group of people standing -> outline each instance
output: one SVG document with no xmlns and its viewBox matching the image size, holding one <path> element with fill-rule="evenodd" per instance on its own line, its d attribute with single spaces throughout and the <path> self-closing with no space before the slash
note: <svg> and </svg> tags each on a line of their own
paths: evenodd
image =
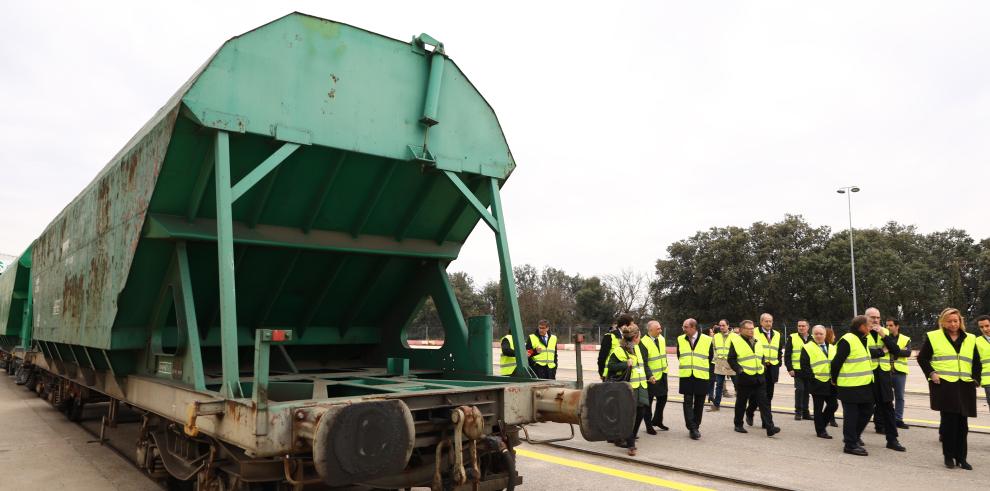
<svg viewBox="0 0 990 491">
<path fill-rule="evenodd" d="M 899 321 L 889 318 L 884 327 L 879 310 L 872 307 L 852 320 L 849 331 L 837 339 L 831 329 L 801 321 L 785 342 L 773 326 L 773 315 L 762 313 L 758 329 L 751 320 L 744 320 L 733 330 L 724 319 L 715 326 L 711 335 L 701 333 L 696 319 L 686 319 L 676 342 L 679 393 L 683 396 L 683 417 L 691 439 L 698 440 L 706 396 L 712 401 L 711 411 L 718 411 L 726 389 L 725 378 L 731 379 L 736 391 L 734 431 L 748 434 L 745 424 L 753 427 L 756 409 L 760 410 L 762 426 L 769 438 L 781 431 L 774 423 L 770 406 L 782 364 L 795 381 L 795 420 L 813 420 L 817 437 L 831 439 L 827 426 L 838 427 L 835 416 L 840 401 L 843 409 L 843 452 L 860 457 L 869 455 L 861 436 L 872 417 L 877 432 L 886 435 L 886 448 L 904 453 L 898 431 L 909 428 L 903 421 L 905 387 L 911 350 L 909 337 L 900 333 Z M 950 307 L 940 314 L 937 329 L 927 333 L 917 360 L 929 383 L 931 408 L 941 413 L 940 437 L 946 467 L 972 470 L 967 458 L 968 417 L 976 417 L 976 387 L 983 385 L 990 402 L 990 315 L 977 318 L 980 335 L 967 334 L 961 312 Z M 649 434 L 670 429 L 663 425 L 663 412 L 667 401 L 668 375 L 666 348 L 661 324 L 655 320 L 647 322 L 647 335 L 643 337 L 632 316 L 623 314 L 602 341 L 597 365 L 603 381 L 629 383 L 637 401 L 636 421 L 628 438 L 612 442 L 636 456 L 636 437 L 644 421 Z M 650 415 L 653 399 L 658 403 Z"/>
</svg>

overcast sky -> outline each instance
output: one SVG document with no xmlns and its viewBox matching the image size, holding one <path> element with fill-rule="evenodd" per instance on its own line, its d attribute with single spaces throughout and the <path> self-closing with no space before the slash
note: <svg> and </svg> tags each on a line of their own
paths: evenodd
<svg viewBox="0 0 990 491">
<path fill-rule="evenodd" d="M 957 226 L 979 239 L 990 236 L 987 204 L 990 150 L 990 2 L 603 2 L 586 3 L 510 2 L 171 2 L 3 2 L 0 18 L 0 252 L 19 254 L 214 50 L 227 39 L 294 10 L 336 20 L 404 40 L 424 31 L 439 39 L 497 112 L 518 166 L 503 192 L 514 264 L 550 265 L 586 275 L 605 274 L 627 268 L 649 272 L 669 244 L 708 227 L 778 221 L 785 213 L 802 214 L 810 223 L 840 230 L 848 226 L 845 199 L 834 192 L 837 187 L 856 183 L 864 189 L 853 200 L 855 226 L 877 226 L 891 220 L 917 225 L 924 233 Z M 469 271 L 479 281 L 497 277 L 496 249 L 486 228 L 479 226 L 452 269 Z"/>
</svg>

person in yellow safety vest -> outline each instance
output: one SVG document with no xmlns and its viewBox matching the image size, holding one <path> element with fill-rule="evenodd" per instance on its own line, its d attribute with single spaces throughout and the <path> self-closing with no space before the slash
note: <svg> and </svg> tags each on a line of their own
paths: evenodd
<svg viewBox="0 0 990 491">
<path fill-rule="evenodd" d="M 710 384 L 709 399 L 712 405 L 709 411 L 714 412 L 720 409 L 722 397 L 732 397 L 731 393 L 725 385 L 726 378 L 729 377 L 735 386 L 735 373 L 727 363 L 727 356 L 730 344 L 730 338 L 733 334 L 726 319 L 722 319 L 714 327 L 713 342 L 715 351 L 714 370 L 714 383 Z"/>
<path fill-rule="evenodd" d="M 683 321 L 682 328 L 684 333 L 677 338 L 677 356 L 679 364 L 679 393 L 684 396 L 682 407 L 686 426 L 692 439 L 696 440 L 701 438 L 700 429 L 706 396 L 711 379 L 712 361 L 714 354 L 712 338 L 700 333 L 696 319 L 690 318 Z"/>
<path fill-rule="evenodd" d="M 786 342 L 783 360 L 789 374 L 793 379 L 795 391 L 795 399 L 794 412 L 795 420 L 812 420 L 808 405 L 809 395 L 806 380 L 798 375 L 802 368 L 800 358 L 803 351 L 803 345 L 812 341 L 808 321 L 802 319 L 797 322 L 797 332 L 791 333 Z"/>
<path fill-rule="evenodd" d="M 976 318 L 977 325 L 982 334 L 977 337 L 976 344 L 979 356 L 982 362 L 981 375 L 981 383 L 985 392 L 986 401 L 990 407 L 990 316 L 986 315 L 982 315 Z"/>
<path fill-rule="evenodd" d="M 834 357 L 836 350 L 826 342 L 827 333 L 825 327 L 817 324 L 812 330 L 811 335 L 812 339 L 803 345 L 800 357 L 800 371 L 797 375 L 806 382 L 807 391 L 811 394 L 814 415 L 813 417 L 816 434 L 819 438 L 832 439 L 826 430 L 827 423 L 831 421 L 838 406 L 836 395 L 836 388 L 831 383 L 830 369 L 831 361 Z"/>
<path fill-rule="evenodd" d="M 976 417 L 976 387 L 982 378 L 982 360 L 976 346 L 977 337 L 965 332 L 965 324 L 959 309 L 947 308 L 938 317 L 939 329 L 927 333 L 918 356 L 919 367 L 929 380 L 929 391 L 931 408 L 940 411 L 942 446 L 945 466 L 949 468 L 961 467 L 966 470 L 973 470 L 967 460 L 968 447 L 967 443 L 968 425 L 967 417 Z"/>
<path fill-rule="evenodd" d="M 908 359 L 911 355 L 910 342 L 910 337 L 899 333 L 900 325 L 898 320 L 889 317 L 886 321 L 886 327 L 889 333 L 888 337 L 898 349 L 888 351 L 886 362 L 881 364 L 881 369 L 890 373 L 894 396 L 894 417 L 896 427 L 902 429 L 909 428 L 903 421 L 905 402 L 906 379 L 909 372 Z"/>
<path fill-rule="evenodd" d="M 868 456 L 861 436 L 873 413 L 875 397 L 874 392 L 874 373 L 870 361 L 872 356 L 869 346 L 870 324 L 866 316 L 861 315 L 853 318 L 849 331 L 838 340 L 835 347 L 835 355 L 830 364 L 831 382 L 837 386 L 837 398 L 841 401 L 844 414 L 843 425 L 843 452 L 859 456 Z"/>
<path fill-rule="evenodd" d="M 648 356 L 647 351 L 640 343 L 640 331 L 636 323 L 630 323 L 621 329 L 621 340 L 613 349 L 606 363 L 606 377 L 610 380 L 627 382 L 631 386 L 637 403 L 635 424 L 629 437 L 625 440 L 620 440 L 614 443 L 621 448 L 627 448 L 630 456 L 636 456 L 636 450 L 635 440 L 640 426 L 648 413 L 649 403 L 647 387 L 649 383 L 655 383 L 655 377 L 646 361 Z"/>
<path fill-rule="evenodd" d="M 511 332 L 501 338 L 500 345 L 501 352 L 499 365 L 500 367 L 499 375 L 504 376 L 512 376 L 517 368 L 515 355 L 514 342 Z"/>
<path fill-rule="evenodd" d="M 602 381 L 605 381 L 605 372 L 606 362 L 614 346 L 617 345 L 621 337 L 620 329 L 625 326 L 632 324 L 634 320 L 632 316 L 628 314 L 622 314 L 617 318 L 617 323 L 612 325 L 608 332 L 604 335 L 600 341 L 600 346 L 597 363 L 598 367 L 598 372 L 601 377 Z"/>
<path fill-rule="evenodd" d="M 655 427 L 665 432 L 670 429 L 663 424 L 663 414 L 668 395 L 668 382 L 667 377 L 668 365 L 666 344 L 661 323 L 656 320 L 650 320 L 647 324 L 647 335 L 641 338 L 640 345 L 646 350 L 647 364 L 655 380 L 648 384 L 648 400 L 646 424 L 646 430 L 648 434 L 656 434 Z M 658 400 L 651 419 L 649 409 L 654 399 Z"/>
<path fill-rule="evenodd" d="M 754 336 L 754 323 L 750 320 L 745 320 L 740 323 L 738 335 L 733 335 L 730 339 L 730 346 L 727 358 L 728 363 L 737 374 L 737 397 L 734 418 L 734 430 L 739 433 L 748 433 L 743 424 L 743 418 L 748 402 L 752 401 L 760 410 L 762 423 L 769 438 L 779 432 L 780 428 L 775 426 L 772 419 L 772 412 L 766 397 L 765 383 L 766 367 L 763 361 L 763 356 L 766 351 L 761 340 Z"/>
<path fill-rule="evenodd" d="M 875 403 L 873 420 L 876 432 L 885 435 L 887 442 L 887 448 L 898 451 L 906 450 L 898 440 L 898 431 L 895 414 L 893 381 L 889 370 L 890 358 L 889 352 L 898 352 L 898 347 L 889 336 L 889 332 L 881 324 L 881 318 L 880 311 L 874 307 L 869 307 L 865 312 L 871 331 L 868 337 L 869 348 L 871 349 L 871 367 L 874 372 L 874 387 Z"/>
<path fill-rule="evenodd" d="M 549 333 L 549 322 L 546 320 L 540 320 L 536 332 L 530 334 L 527 340 L 527 350 L 530 355 L 530 364 L 538 378 L 543 379 L 555 379 L 557 363 L 558 359 L 557 354 L 557 336 Z"/>
<path fill-rule="evenodd" d="M 768 404 L 772 404 L 775 386 L 778 380 L 782 356 L 781 344 L 781 336 L 779 332 L 773 329 L 773 316 L 767 312 L 760 315 L 760 328 L 756 330 L 754 335 L 761 343 L 764 349 L 763 360 L 765 367 L 765 388 Z M 755 400 L 751 399 L 747 408 L 746 420 L 748 425 L 752 426 L 755 412 L 757 408 Z"/>
</svg>

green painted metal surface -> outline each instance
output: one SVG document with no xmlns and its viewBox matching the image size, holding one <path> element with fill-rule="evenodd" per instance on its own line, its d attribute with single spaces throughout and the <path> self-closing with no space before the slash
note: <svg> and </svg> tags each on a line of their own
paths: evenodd
<svg viewBox="0 0 990 491">
<path fill-rule="evenodd" d="M 50 355 L 72 355 L 70 345 L 106 351 L 118 375 L 134 371 L 180 380 L 198 388 L 220 382 L 227 397 L 247 397 L 250 385 L 239 378 L 250 377 L 256 329 L 292 329 L 295 335 L 277 350 L 293 369 L 325 368 L 337 365 L 386 366 L 389 358 L 408 359 L 410 368 L 484 374 L 492 367 L 470 355 L 477 351 L 444 271 L 480 221 L 496 232 L 500 262 L 511 272 L 498 189 L 516 166 L 493 110 L 437 42 L 424 34 L 407 43 L 332 21 L 294 13 L 227 41 L 187 82 L 41 235 L 35 247 L 35 335 Z M 404 331 L 415 313 L 431 295 L 447 331 L 445 347 L 438 351 L 414 350 L 405 345 Z M 512 331 L 522 337 L 516 313 Z"/>
<path fill-rule="evenodd" d="M 0 276 L 0 346 L 8 350 L 16 346 L 21 346 L 25 343 L 29 343 L 31 333 L 30 329 L 32 294 L 30 287 L 32 260 L 32 250 L 30 247 L 13 262 Z"/>
</svg>

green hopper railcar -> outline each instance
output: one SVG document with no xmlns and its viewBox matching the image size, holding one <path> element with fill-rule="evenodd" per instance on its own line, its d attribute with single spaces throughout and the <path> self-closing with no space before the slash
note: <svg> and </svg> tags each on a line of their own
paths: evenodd
<svg viewBox="0 0 990 491">
<path fill-rule="evenodd" d="M 303 486 L 397 489 L 420 485 L 448 489 L 504 489 L 520 482 L 510 450 L 522 425 L 542 421 L 578 424 L 585 439 L 617 439 L 631 428 L 635 402 L 626 384 L 593 384 L 581 389 L 532 377 L 523 350 L 517 351 L 517 377 L 492 375 L 492 318 L 463 318 L 445 271 L 477 224 L 493 233 L 514 345 L 524 345 L 499 190 L 516 166 L 494 111 L 436 40 L 424 34 L 404 42 L 330 20 L 294 13 L 228 40 L 125 146 L 33 243 L 28 294 L 1 281 L 3 295 L 29 301 L 26 325 L 12 312 L 6 317 L 8 339 L 32 349 L 18 351 L 19 380 L 78 419 L 85 405 L 109 401 L 107 419 L 112 422 L 121 403 L 144 415 L 134 451 L 139 466 L 154 476 L 204 489 Z M 406 328 L 427 299 L 432 299 L 443 325 L 445 341 L 440 349 L 412 349 L 406 341 Z"/>
</svg>

